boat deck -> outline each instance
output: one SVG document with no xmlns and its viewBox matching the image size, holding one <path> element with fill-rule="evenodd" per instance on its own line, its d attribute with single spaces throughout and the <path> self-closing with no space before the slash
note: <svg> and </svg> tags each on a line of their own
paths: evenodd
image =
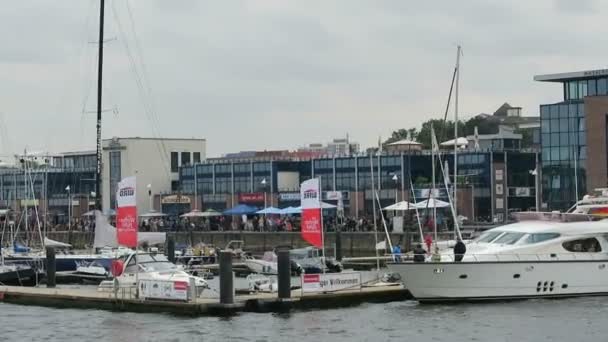
<svg viewBox="0 0 608 342">
<path fill-rule="evenodd" d="M 226 315 L 241 312 L 272 312 L 303 309 L 319 309 L 343 307 L 366 302 L 386 302 L 410 299 L 411 295 L 402 285 L 390 286 L 364 287 L 360 290 L 351 290 L 328 293 L 302 294 L 301 290 L 293 290 L 289 299 L 279 299 L 277 293 L 260 293 L 241 295 L 236 295 L 234 304 L 221 304 L 218 298 L 204 295 L 194 301 L 184 302 L 153 300 L 142 300 L 134 298 L 128 289 L 121 289 L 115 294 L 111 292 L 101 292 L 92 287 L 70 288 L 56 287 L 58 288 L 0 286 L 0 302 L 27 305 L 32 305 L 65 308 L 98 309 L 117 311 L 140 312 L 160 312 L 181 315 L 199 316 L 206 315 Z"/>
</svg>

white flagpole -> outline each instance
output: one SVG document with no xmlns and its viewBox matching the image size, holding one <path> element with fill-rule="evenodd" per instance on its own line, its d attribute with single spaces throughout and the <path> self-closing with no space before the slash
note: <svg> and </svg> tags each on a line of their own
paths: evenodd
<svg viewBox="0 0 608 342">
<path fill-rule="evenodd" d="M 322 256 L 323 254 L 322 261 L 322 266 L 323 272 L 325 275 L 326 271 L 326 264 L 324 236 L 324 232 L 323 211 L 322 202 L 321 181 L 321 176 L 318 176 L 318 194 L 320 210 L 320 223 L 321 227 L 322 247 Z"/>
<path fill-rule="evenodd" d="M 370 165 L 371 181 L 372 199 L 373 215 L 373 219 L 375 246 L 378 245 L 378 240 L 377 231 L 378 233 L 377 224 L 376 210 L 375 191 L 374 172 L 373 163 L 373 159 L 371 153 L 369 157 Z M 380 264 L 378 251 L 377 247 L 375 247 L 376 261 L 377 270 L 378 274 L 379 279 L 379 272 Z M 392 253 L 392 248 L 389 252 Z M 386 247 L 386 242 L 385 245 Z"/>
</svg>

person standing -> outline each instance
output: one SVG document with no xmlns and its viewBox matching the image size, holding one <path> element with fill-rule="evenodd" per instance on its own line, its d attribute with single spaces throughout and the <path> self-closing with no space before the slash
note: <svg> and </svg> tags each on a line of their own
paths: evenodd
<svg viewBox="0 0 608 342">
<path fill-rule="evenodd" d="M 466 246 L 462 240 L 460 239 L 462 238 L 457 238 L 457 241 L 454 247 L 454 260 L 457 262 L 461 262 L 466 252 Z"/>
<path fill-rule="evenodd" d="M 424 262 L 426 257 L 426 252 L 420 243 L 419 244 L 418 243 L 413 251 L 414 255 L 413 261 L 414 259 L 414 262 Z"/>
</svg>

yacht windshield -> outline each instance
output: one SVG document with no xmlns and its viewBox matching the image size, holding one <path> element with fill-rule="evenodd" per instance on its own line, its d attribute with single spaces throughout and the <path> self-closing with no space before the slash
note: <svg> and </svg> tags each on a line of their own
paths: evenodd
<svg viewBox="0 0 608 342">
<path fill-rule="evenodd" d="M 514 233 L 507 232 L 491 243 L 500 244 L 507 244 L 511 245 L 514 244 L 522 238 L 525 234 L 526 233 L 518 233 L 512 232 Z"/>
<path fill-rule="evenodd" d="M 489 243 L 490 242 L 497 238 L 500 235 L 504 233 L 505 232 L 499 231 L 488 231 L 490 232 L 486 232 L 480 236 L 477 240 L 477 242 Z"/>
<path fill-rule="evenodd" d="M 166 271 L 176 269 L 176 266 L 170 262 L 168 260 L 164 255 L 159 254 L 153 255 L 155 254 L 137 254 L 138 261 L 142 268 L 143 268 L 147 271 Z"/>
<path fill-rule="evenodd" d="M 524 243 L 529 244 L 537 243 L 557 238 L 561 235 L 558 233 L 536 233 L 534 234 L 529 234 L 524 241 Z"/>
</svg>

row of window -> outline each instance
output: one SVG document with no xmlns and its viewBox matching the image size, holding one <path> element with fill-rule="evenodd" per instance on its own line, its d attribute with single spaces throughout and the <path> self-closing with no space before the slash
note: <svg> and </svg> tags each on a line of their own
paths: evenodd
<svg viewBox="0 0 608 342">
<path fill-rule="evenodd" d="M 541 144 L 543 150 L 551 147 L 566 146 L 586 146 L 586 132 L 582 131 L 582 132 L 573 131 L 575 132 L 548 133 L 541 135 Z"/>
<path fill-rule="evenodd" d="M 545 134 L 548 133 L 567 132 L 586 131 L 586 122 L 585 118 L 579 118 L 567 118 L 549 119 L 545 119 L 541 120 L 541 133 Z"/>
<path fill-rule="evenodd" d="M 571 117 L 584 117 L 584 107 L 583 103 L 557 103 L 559 104 L 541 105 L 540 108 L 540 112 L 541 120 L 552 119 L 564 118 Z"/>
<path fill-rule="evenodd" d="M 191 165 L 192 164 L 200 163 L 201 159 L 201 152 L 171 152 L 170 154 L 171 172 L 178 172 L 179 166 Z M 181 156 L 181 162 L 179 161 Z"/>
<path fill-rule="evenodd" d="M 584 160 L 586 160 L 587 148 L 586 146 L 571 146 L 565 146 L 547 147 L 542 149 L 542 156 L 541 156 L 543 164 L 549 165 L 545 163 L 548 161 L 560 161 L 577 160 L 581 163 L 584 163 Z"/>
<path fill-rule="evenodd" d="M 582 80 L 574 81 L 564 82 L 564 96 L 565 100 L 578 100 L 584 98 L 585 96 L 606 95 L 608 94 L 608 80 L 605 78 L 601 78 L 599 79 Z"/>
</svg>

